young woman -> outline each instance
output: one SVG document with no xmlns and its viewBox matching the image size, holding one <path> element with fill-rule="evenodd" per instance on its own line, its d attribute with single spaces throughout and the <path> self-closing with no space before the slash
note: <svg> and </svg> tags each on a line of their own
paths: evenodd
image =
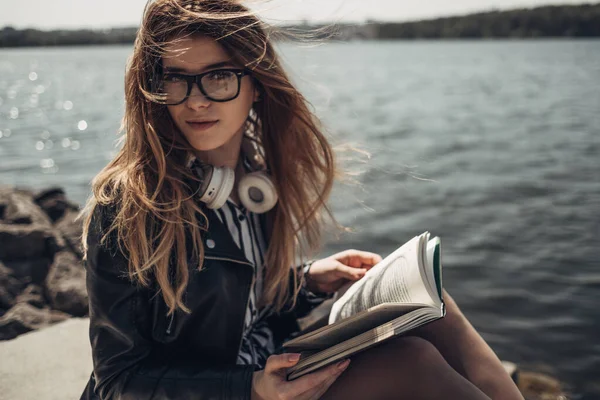
<svg viewBox="0 0 600 400">
<path fill-rule="evenodd" d="M 282 342 L 299 331 L 297 321 L 348 281 L 355 281 L 382 258 L 378 255 L 352 249 L 296 268 L 293 263 L 318 246 L 320 229 L 336 170 L 334 154 L 314 115 L 286 75 L 269 40 L 269 32 L 249 10 L 231 0 L 158 0 L 148 3 L 126 74 L 126 108 L 122 128 L 124 135 L 120 152 L 93 181 L 93 194 L 86 207 L 84 238 L 90 311 L 90 335 L 94 368 L 82 399 L 387 399 L 406 398 L 515 399 L 521 397 L 495 355 L 469 324 L 446 293 L 447 317 L 420 330 L 416 336 L 393 340 L 344 361 L 289 382 L 285 378 L 285 370 L 297 362 L 298 354 L 279 354 Z"/>
</svg>

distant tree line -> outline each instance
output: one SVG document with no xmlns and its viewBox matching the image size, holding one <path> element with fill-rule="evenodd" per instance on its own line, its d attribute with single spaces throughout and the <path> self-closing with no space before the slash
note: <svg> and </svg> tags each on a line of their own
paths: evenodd
<svg viewBox="0 0 600 400">
<path fill-rule="evenodd" d="M 18 30 L 11 27 L 5 27 L 0 32 L 0 47 L 20 47 L 45 46 L 95 45 L 118 44 L 132 44 L 136 34 L 137 28 L 117 28 L 102 30 L 61 30 L 45 31 L 34 29 L 28 29 Z"/>
<path fill-rule="evenodd" d="M 496 11 L 473 14 L 465 16 L 442 18 L 424 21 L 404 23 L 386 23 L 376 24 L 376 38 L 381 39 L 396 39 L 461 38 L 526 38 L 549 37 L 600 37 L 600 3 L 571 6 L 547 6 L 530 9 L 523 9 L 507 11 Z"/>
<path fill-rule="evenodd" d="M 600 37 L 600 3 L 569 6 L 546 6 L 529 9 L 484 12 L 462 16 L 441 18 L 414 22 L 390 23 L 371 21 L 365 24 L 312 25 L 307 23 L 276 28 L 281 35 L 274 36 L 283 39 L 306 38 L 346 40 L 351 39 L 412 39 L 477 38 L 529 38 L 552 37 Z M 0 47 L 54 46 L 61 45 L 83 45 L 128 44 L 133 43 L 137 28 L 118 28 L 103 30 L 64 30 L 44 31 L 33 29 L 18 30 L 11 27 L 6 27 L 0 30 Z"/>
</svg>

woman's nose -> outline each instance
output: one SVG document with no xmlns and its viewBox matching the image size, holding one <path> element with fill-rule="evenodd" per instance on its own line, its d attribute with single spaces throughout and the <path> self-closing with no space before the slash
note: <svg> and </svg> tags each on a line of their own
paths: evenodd
<svg viewBox="0 0 600 400">
<path fill-rule="evenodd" d="M 202 108 L 210 106 L 210 100 L 206 98 L 200 90 L 197 84 L 195 82 L 192 86 L 192 89 L 188 98 L 186 101 L 187 106 L 191 108 Z"/>
</svg>

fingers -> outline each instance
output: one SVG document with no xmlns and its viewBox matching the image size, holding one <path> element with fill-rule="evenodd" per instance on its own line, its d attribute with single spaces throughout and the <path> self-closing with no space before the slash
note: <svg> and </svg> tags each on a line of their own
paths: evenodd
<svg viewBox="0 0 600 400">
<path fill-rule="evenodd" d="M 325 381 L 317 387 L 315 389 L 312 394 L 310 398 L 312 400 L 319 400 L 328 390 L 335 381 L 340 377 L 343 372 L 344 371 L 339 371 L 341 372 L 337 373 Z"/>
<path fill-rule="evenodd" d="M 321 374 L 323 379 L 317 384 L 297 396 L 297 400 L 318 400 L 340 376 L 347 368 L 350 363 L 350 360 L 345 360 L 330 366 L 321 371 L 320 371 L 306 376 Z"/>
<path fill-rule="evenodd" d="M 327 381 L 322 384 L 319 389 L 315 394 L 313 398 L 313 399 L 317 400 L 321 398 L 328 390 L 333 383 L 338 379 L 341 374 L 342 373 L 339 374 L 334 376 Z"/>
<path fill-rule="evenodd" d="M 368 269 L 382 260 L 382 257 L 378 254 L 369 252 L 351 249 L 333 255 L 335 259 L 350 267 L 359 268 L 363 267 Z"/>
<path fill-rule="evenodd" d="M 297 353 L 287 353 L 285 354 L 275 355 L 271 355 L 267 360 L 265 367 L 265 373 L 276 373 L 282 369 L 291 367 L 297 363 L 301 355 Z"/>
<path fill-rule="evenodd" d="M 298 362 L 299 354 L 295 353 L 287 353 L 289 354 L 274 355 L 270 356 L 267 361 L 264 372 L 271 379 L 276 378 L 271 383 L 279 381 L 275 386 L 271 385 L 273 390 L 272 393 L 278 393 L 280 398 L 300 400 L 318 399 L 322 395 L 344 370 L 348 367 L 350 360 L 346 360 L 326 367 L 316 372 L 311 373 L 304 376 L 291 382 L 286 382 L 284 377 L 285 369 L 294 365 Z M 265 393 L 269 393 L 268 389 Z"/>
<path fill-rule="evenodd" d="M 292 398 L 307 399 L 312 399 L 317 392 L 323 388 L 322 384 L 327 386 L 327 382 L 331 380 L 330 386 L 344 370 L 348 367 L 350 360 L 345 360 L 304 376 L 292 382 L 294 385 L 292 392 L 295 396 Z"/>
<path fill-rule="evenodd" d="M 341 278 L 352 280 L 357 280 L 361 278 L 366 274 L 367 270 L 366 268 L 356 268 L 350 267 L 339 262 L 338 262 L 335 269 L 336 275 Z"/>
<path fill-rule="evenodd" d="M 316 387 L 312 388 L 306 392 L 301 394 L 294 399 L 296 400 L 318 400 L 328 389 L 335 381 L 339 376 L 341 374 L 337 374 L 324 381 Z"/>
</svg>

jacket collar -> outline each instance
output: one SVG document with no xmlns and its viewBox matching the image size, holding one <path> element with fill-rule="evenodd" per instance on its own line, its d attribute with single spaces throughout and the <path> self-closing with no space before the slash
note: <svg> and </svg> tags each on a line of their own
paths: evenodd
<svg viewBox="0 0 600 400">
<path fill-rule="evenodd" d="M 199 203 L 208 220 L 208 225 L 207 230 L 203 235 L 204 256 L 207 258 L 229 259 L 239 263 L 250 264 L 242 251 L 233 240 L 227 228 L 216 215 L 215 211 L 210 209 L 203 203 Z M 270 242 L 272 231 L 272 218 L 274 209 L 267 213 L 259 215 L 261 229 L 267 245 Z M 198 220 L 203 220 L 200 215 Z"/>
<path fill-rule="evenodd" d="M 213 210 L 209 209 L 202 203 L 202 210 L 207 219 L 207 229 L 202 236 L 205 258 L 225 258 L 240 263 L 248 263 L 248 261 L 243 253 L 233 240 L 228 230 L 218 218 Z M 201 215 L 198 220 L 202 220 Z"/>
<path fill-rule="evenodd" d="M 216 215 L 215 211 L 208 208 L 205 203 L 199 201 L 199 197 L 196 196 L 196 201 L 199 206 L 206 217 L 208 222 L 207 231 L 202 235 L 203 239 L 204 253 L 205 258 L 212 258 L 229 259 L 236 262 L 246 264 L 250 264 L 241 250 L 233 240 L 227 228 Z M 259 215 L 261 229 L 267 245 L 272 237 L 274 218 L 278 205 L 276 205 L 273 209 L 266 213 Z M 188 185 L 193 189 L 199 189 L 199 180 L 192 181 L 185 179 Z M 189 167 L 196 161 L 196 157 L 190 156 L 187 161 Z M 198 215 L 198 221 L 204 221 L 203 217 Z M 190 247 L 187 251 L 191 251 Z"/>
</svg>

